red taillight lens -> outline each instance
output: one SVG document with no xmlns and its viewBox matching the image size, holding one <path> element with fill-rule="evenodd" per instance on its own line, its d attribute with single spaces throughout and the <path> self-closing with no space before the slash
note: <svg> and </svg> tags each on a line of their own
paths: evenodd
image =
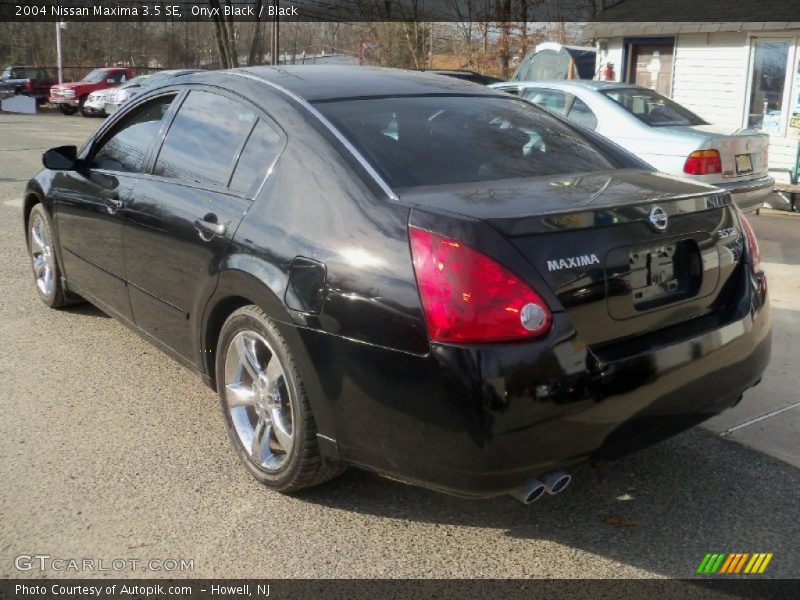
<svg viewBox="0 0 800 600">
<path fill-rule="evenodd" d="M 759 272 L 761 269 L 760 264 L 761 260 L 760 255 L 760 249 L 756 237 L 750 224 L 746 217 L 742 213 L 739 216 L 746 240 L 750 265 L 753 272 Z"/>
<path fill-rule="evenodd" d="M 27 91 L 33 91 L 33 81 L 30 79 L 29 78 L 26 82 L 25 86 Z"/>
<path fill-rule="evenodd" d="M 684 170 L 685 174 L 698 175 L 717 174 L 722 172 L 722 168 L 720 155 L 717 150 L 700 150 L 691 153 L 687 159 L 684 166 Z"/>
<path fill-rule="evenodd" d="M 552 315 L 541 297 L 512 273 L 495 261 L 460 242 L 424 230 L 410 228 L 412 255 L 423 307 L 431 340 L 441 342 L 498 342 L 532 338 L 544 334 L 551 327 Z"/>
</svg>

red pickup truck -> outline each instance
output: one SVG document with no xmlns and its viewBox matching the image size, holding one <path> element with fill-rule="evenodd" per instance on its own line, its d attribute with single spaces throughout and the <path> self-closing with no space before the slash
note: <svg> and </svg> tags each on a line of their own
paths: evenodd
<svg viewBox="0 0 800 600">
<path fill-rule="evenodd" d="M 69 115 L 73 114 L 80 108 L 83 112 L 83 104 L 90 93 L 94 91 L 118 86 L 132 78 L 133 74 L 131 68 L 115 68 L 98 68 L 91 71 L 80 81 L 53 86 L 50 90 L 49 102 L 58 105 L 62 113 Z"/>
</svg>

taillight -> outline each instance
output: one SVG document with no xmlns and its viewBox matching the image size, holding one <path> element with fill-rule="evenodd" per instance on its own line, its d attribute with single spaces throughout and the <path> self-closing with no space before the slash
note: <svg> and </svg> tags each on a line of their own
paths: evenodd
<svg viewBox="0 0 800 600">
<path fill-rule="evenodd" d="M 33 91 L 33 81 L 30 79 L 29 78 L 26 82 L 25 87 L 27 91 Z"/>
<path fill-rule="evenodd" d="M 413 262 L 431 341 L 464 343 L 509 341 L 533 338 L 547 332 L 552 322 L 551 313 L 542 298 L 520 279 L 497 262 L 460 242 L 423 230 L 411 227 L 410 234 Z"/>
<path fill-rule="evenodd" d="M 745 235 L 750 265 L 753 272 L 758 272 L 761 270 L 760 263 L 760 249 L 756 237 L 750 224 L 746 217 L 740 213 L 739 218 Z"/>
<path fill-rule="evenodd" d="M 692 175 L 698 175 L 717 174 L 722 172 L 722 166 L 719 151 L 711 149 L 712 150 L 699 150 L 691 153 L 684 164 L 684 173 Z"/>
</svg>

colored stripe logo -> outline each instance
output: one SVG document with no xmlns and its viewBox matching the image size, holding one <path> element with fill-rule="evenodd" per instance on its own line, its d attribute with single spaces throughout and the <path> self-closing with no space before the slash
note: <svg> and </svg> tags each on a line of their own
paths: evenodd
<svg viewBox="0 0 800 600">
<path fill-rule="evenodd" d="M 696 571 L 699 574 L 759 574 L 764 573 L 773 556 L 773 553 L 748 553 L 706 553 Z"/>
</svg>

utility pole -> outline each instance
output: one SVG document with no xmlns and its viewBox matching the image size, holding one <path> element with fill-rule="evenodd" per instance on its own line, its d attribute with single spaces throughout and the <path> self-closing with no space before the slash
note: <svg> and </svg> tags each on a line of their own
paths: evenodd
<svg viewBox="0 0 800 600">
<path fill-rule="evenodd" d="M 59 84 L 63 83 L 63 67 L 62 52 L 61 33 L 61 29 L 65 28 L 66 23 L 62 22 L 56 22 L 56 40 L 58 79 Z"/>
<path fill-rule="evenodd" d="M 275 7 L 276 13 L 271 26 L 271 36 L 270 45 L 271 61 L 273 65 L 279 65 L 280 44 L 279 39 L 279 17 L 277 13 L 278 11 L 278 1 L 276 0 L 274 5 Z"/>
</svg>

